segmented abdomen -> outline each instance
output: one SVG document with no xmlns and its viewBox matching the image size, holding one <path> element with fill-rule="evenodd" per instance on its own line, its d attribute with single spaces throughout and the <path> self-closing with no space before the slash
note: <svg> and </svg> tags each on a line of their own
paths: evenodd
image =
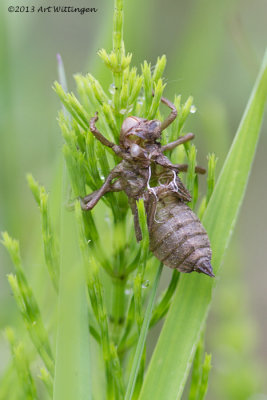
<svg viewBox="0 0 267 400">
<path fill-rule="evenodd" d="M 157 209 L 153 223 L 150 230 L 150 248 L 154 255 L 167 266 L 171 268 L 175 268 L 183 272 L 189 272 L 196 271 L 205 273 L 213 277 L 211 262 L 211 254 L 210 243 L 206 232 L 200 221 L 191 209 L 184 203 L 173 197 L 167 197 L 159 201 L 157 205 Z"/>
</svg>

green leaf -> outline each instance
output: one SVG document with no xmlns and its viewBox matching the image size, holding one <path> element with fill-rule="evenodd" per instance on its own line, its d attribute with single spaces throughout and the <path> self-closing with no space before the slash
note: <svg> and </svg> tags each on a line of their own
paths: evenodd
<svg viewBox="0 0 267 400">
<path fill-rule="evenodd" d="M 215 280 L 203 275 L 194 274 L 190 275 L 184 274 L 181 278 L 171 307 L 150 363 L 139 400 L 156 399 L 177 400 L 181 398 L 199 337 L 206 319 L 212 296 L 212 289 L 215 284 Z M 228 156 L 203 218 L 203 223 L 208 232 L 213 253 L 212 263 L 216 277 L 230 239 L 244 195 L 259 135 L 267 94 L 267 54 L 266 52 L 260 72 Z"/>
</svg>

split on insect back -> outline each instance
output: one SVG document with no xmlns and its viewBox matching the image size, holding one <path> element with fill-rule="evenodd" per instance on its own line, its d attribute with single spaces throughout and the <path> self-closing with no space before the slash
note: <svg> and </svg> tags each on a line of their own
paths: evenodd
<svg viewBox="0 0 267 400">
<path fill-rule="evenodd" d="M 133 214 L 135 231 L 137 241 L 143 240 L 139 222 L 136 202 L 140 199 L 144 199 L 150 243 L 150 249 L 157 258 L 165 265 L 171 268 L 188 273 L 195 271 L 214 277 L 211 264 L 211 251 L 208 236 L 199 219 L 187 205 L 192 199 L 190 193 L 179 178 L 179 173 L 188 171 L 188 164 L 173 164 L 163 153 L 172 150 L 178 146 L 186 143 L 194 138 L 193 133 L 188 133 L 165 145 L 161 145 L 161 134 L 168 126 L 174 122 L 177 116 L 177 110 L 173 103 L 161 96 L 161 102 L 170 108 L 171 112 L 163 122 L 156 119 L 151 120 L 134 116 L 129 116 L 123 121 L 120 133 L 119 144 L 115 144 L 106 138 L 97 128 L 98 112 L 90 121 L 90 130 L 97 140 L 112 150 L 121 160 L 110 172 L 102 186 L 88 195 L 80 198 L 82 209 L 86 211 L 92 210 L 98 202 L 106 193 L 123 191 L 127 196 Z M 206 170 L 196 165 L 195 173 L 204 174 Z"/>
</svg>

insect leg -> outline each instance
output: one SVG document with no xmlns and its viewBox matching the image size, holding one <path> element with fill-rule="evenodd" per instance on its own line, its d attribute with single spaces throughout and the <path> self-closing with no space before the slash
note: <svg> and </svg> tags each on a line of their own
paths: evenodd
<svg viewBox="0 0 267 400">
<path fill-rule="evenodd" d="M 171 150 L 180 145 L 186 143 L 186 142 L 191 140 L 194 139 L 195 135 L 193 133 L 189 133 L 185 135 L 180 137 L 175 141 L 169 143 L 161 147 L 161 151 L 163 152 L 169 150 Z"/>
<path fill-rule="evenodd" d="M 135 199 L 129 199 L 129 204 L 131 208 L 134 219 L 134 225 L 136 238 L 137 242 L 141 241 L 142 239 L 142 234 L 139 222 L 138 211 L 138 210 Z"/>
<path fill-rule="evenodd" d="M 167 99 L 163 97 L 162 96 L 161 101 L 162 103 L 168 106 L 171 110 L 171 112 L 167 118 L 162 123 L 160 129 L 162 131 L 168 127 L 174 120 L 177 116 L 177 110 L 173 103 L 171 102 Z"/>
<path fill-rule="evenodd" d="M 171 169 L 178 170 L 177 165 L 179 164 L 172 164 L 170 160 L 164 155 L 163 154 L 159 154 L 154 160 L 156 164 L 157 164 L 165 168 Z"/>
<path fill-rule="evenodd" d="M 112 149 L 117 155 L 121 156 L 122 151 L 120 147 L 112 142 L 111 142 L 102 135 L 100 131 L 96 128 L 95 124 L 98 120 L 98 112 L 96 112 L 94 118 L 93 116 L 90 120 L 90 130 L 93 135 L 104 145 Z"/>
<path fill-rule="evenodd" d="M 109 192 L 119 191 L 123 190 L 122 185 L 121 186 L 119 181 L 118 183 L 117 181 L 113 184 L 111 183 L 114 178 L 118 176 L 118 167 L 120 164 L 112 170 L 108 176 L 101 188 L 84 197 L 85 198 L 80 198 L 81 206 L 83 210 L 90 210 L 95 206 L 102 196 Z"/>
<path fill-rule="evenodd" d="M 180 172 L 187 172 L 188 168 L 188 164 L 177 164 L 175 165 L 179 171 Z M 206 173 L 206 169 L 202 167 L 198 166 L 195 167 L 195 172 L 199 174 L 204 174 Z"/>
<path fill-rule="evenodd" d="M 158 165 L 162 165 L 161 166 L 169 169 L 174 170 L 178 173 L 181 172 L 187 172 L 188 168 L 188 165 L 186 164 L 172 164 L 170 160 L 165 156 L 162 154 L 161 154 L 154 160 Z M 201 174 L 205 174 L 206 172 L 207 171 L 203 168 L 198 166 L 195 167 L 195 172 Z"/>
</svg>

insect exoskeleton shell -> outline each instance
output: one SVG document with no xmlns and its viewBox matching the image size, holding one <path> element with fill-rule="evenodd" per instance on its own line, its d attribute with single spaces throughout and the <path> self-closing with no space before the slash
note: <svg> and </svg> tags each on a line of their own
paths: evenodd
<svg viewBox="0 0 267 400">
<path fill-rule="evenodd" d="M 138 138 L 147 141 L 154 141 L 160 138 L 161 130 L 161 122 L 158 120 L 146 120 L 146 119 L 134 116 L 130 116 L 125 119 L 122 125 L 120 133 L 120 144 L 124 145 L 124 147 L 128 147 L 128 140 L 130 137 L 135 140 Z"/>
<path fill-rule="evenodd" d="M 157 210 L 150 232 L 150 248 L 154 255 L 167 266 L 171 268 L 175 268 L 182 272 L 190 272 L 195 271 L 203 273 L 213 277 L 211 262 L 211 251 L 210 244 L 207 233 L 200 221 L 194 213 L 186 204 L 174 197 L 170 196 L 160 200 L 157 206 Z"/>
<path fill-rule="evenodd" d="M 134 143 L 131 147 L 130 149 L 130 153 L 133 158 L 136 158 L 140 156 L 140 154 L 141 156 L 143 152 L 140 146 Z"/>
<path fill-rule="evenodd" d="M 129 116 L 124 120 L 122 125 L 120 134 L 122 135 L 125 134 L 133 128 L 141 119 L 137 117 L 133 116 Z"/>
<path fill-rule="evenodd" d="M 123 122 L 120 133 L 120 140 L 122 141 L 137 124 L 143 121 L 145 121 L 145 119 L 134 116 L 128 116 Z"/>
</svg>

